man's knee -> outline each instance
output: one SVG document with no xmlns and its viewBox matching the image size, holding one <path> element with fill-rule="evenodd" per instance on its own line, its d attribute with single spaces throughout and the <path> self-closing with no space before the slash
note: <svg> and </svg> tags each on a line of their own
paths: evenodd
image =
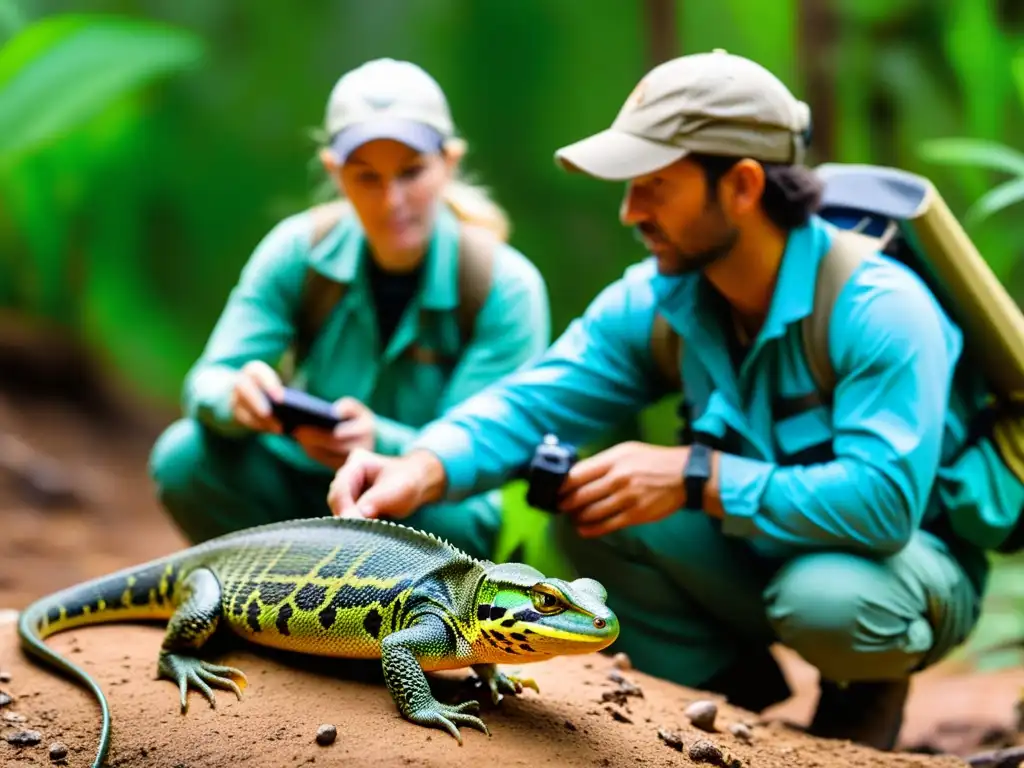
<svg viewBox="0 0 1024 768">
<path fill-rule="evenodd" d="M 765 591 L 767 616 L 780 642 L 794 650 L 819 670 L 824 678 L 840 681 L 895 679 L 908 676 L 919 666 L 934 644 L 933 628 L 924 614 L 926 607 L 883 563 L 843 553 L 820 553 L 799 557 L 782 568 Z"/>
</svg>

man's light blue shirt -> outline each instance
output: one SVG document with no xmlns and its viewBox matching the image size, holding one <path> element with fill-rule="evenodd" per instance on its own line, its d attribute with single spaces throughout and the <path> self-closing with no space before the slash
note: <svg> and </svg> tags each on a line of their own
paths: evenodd
<svg viewBox="0 0 1024 768">
<path fill-rule="evenodd" d="M 839 294 L 830 325 L 830 355 L 838 379 L 831 404 L 779 420 L 772 412 L 778 398 L 797 398 L 816 390 L 804 354 L 799 322 L 812 311 L 816 268 L 831 244 L 832 226 L 817 217 L 789 234 L 768 316 L 737 370 L 730 355 L 725 323 L 716 309 L 716 295 L 702 275 L 662 276 L 651 258 L 627 269 L 623 277 L 603 290 L 536 364 L 512 374 L 428 425 L 407 449 L 428 448 L 442 460 L 448 477 L 447 497 L 454 500 L 496 485 L 531 458 L 534 448 L 548 432 L 576 445 L 587 444 L 657 400 L 665 393 L 651 350 L 652 323 L 659 310 L 685 341 L 682 369 L 683 388 L 694 415 L 693 429 L 719 436 L 731 435 L 737 449 L 721 456 L 719 481 L 724 533 L 744 537 L 764 555 L 784 557 L 808 549 L 838 548 L 882 554 L 898 552 L 922 523 L 939 512 L 941 500 L 932 492 L 941 462 L 958 452 L 966 439 L 972 396 L 953 392 L 954 377 L 962 349 L 962 335 L 914 271 L 880 254 L 865 260 Z M 967 492 L 968 516 L 995 506 L 1016 512 L 1024 498 L 1024 487 L 1001 474 L 990 490 Z M 831 439 L 834 458 L 820 463 L 787 465 L 784 458 Z M 964 478 L 950 477 L 950 484 L 964 498 Z"/>
</svg>

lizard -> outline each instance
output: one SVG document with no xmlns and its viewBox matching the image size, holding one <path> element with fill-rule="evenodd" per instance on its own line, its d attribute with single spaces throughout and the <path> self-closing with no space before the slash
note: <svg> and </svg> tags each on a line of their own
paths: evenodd
<svg viewBox="0 0 1024 768">
<path fill-rule="evenodd" d="M 314 655 L 381 660 L 385 683 L 400 714 L 413 723 L 447 731 L 462 745 L 461 725 L 490 734 L 474 698 L 454 705 L 438 702 L 430 690 L 426 672 L 470 667 L 497 705 L 504 694 L 520 694 L 526 686 L 540 692 L 535 681 L 504 674 L 496 664 L 535 662 L 559 656 L 603 651 L 619 634 L 619 620 L 606 604 L 607 593 L 601 582 L 583 577 L 570 580 L 548 577 L 530 565 L 516 562 L 498 563 L 472 557 L 440 537 L 391 520 L 321 517 L 265 524 L 232 532 L 155 559 L 77 584 L 32 602 L 19 615 L 18 630 L 22 651 L 85 686 L 100 704 L 101 734 L 93 768 L 100 768 L 110 746 L 111 716 L 106 696 L 93 677 L 44 642 L 58 632 L 95 624 L 140 620 L 167 621 L 157 665 L 157 677 L 177 684 L 182 715 L 187 714 L 189 690 L 195 689 L 216 707 L 214 688 L 231 691 L 240 699 L 248 681 L 243 671 L 200 659 L 203 645 L 221 626 L 257 645 Z"/>
</svg>

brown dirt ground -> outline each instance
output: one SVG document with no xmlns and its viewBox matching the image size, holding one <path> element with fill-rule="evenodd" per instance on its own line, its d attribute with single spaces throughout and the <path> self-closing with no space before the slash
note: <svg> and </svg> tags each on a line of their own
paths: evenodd
<svg viewBox="0 0 1024 768">
<path fill-rule="evenodd" d="M 179 716 L 172 684 L 155 679 L 155 657 L 163 632 L 151 626 L 106 626 L 57 635 L 48 642 L 95 674 L 111 701 L 114 729 L 110 766 L 186 768 L 227 765 L 241 761 L 253 766 L 322 765 L 518 765 L 694 765 L 687 752 L 697 738 L 706 738 L 743 765 L 764 768 L 964 765 L 960 759 L 904 753 L 886 755 L 840 742 L 811 739 L 792 726 L 806 723 L 814 704 L 816 675 L 810 667 L 783 649 L 777 650 L 797 694 L 760 718 L 725 705 L 720 709 L 718 733 L 701 734 L 681 714 L 688 702 L 708 696 L 630 670 L 624 674 L 643 689 L 643 697 L 629 697 L 624 706 L 601 701 L 602 693 L 615 690 L 608 657 L 569 658 L 533 665 L 523 670 L 538 681 L 542 693 L 527 692 L 483 713 L 493 737 L 467 729 L 462 749 L 446 734 L 405 723 L 396 712 L 375 665 L 304 659 L 245 647 L 228 647 L 221 658 L 245 669 L 251 682 L 241 702 L 225 691 L 213 711 L 193 692 L 188 716 Z M 154 427 L 128 433 L 89 422 L 68 407 L 16 400 L 0 393 L 0 437 L 14 435 L 39 454 L 26 460 L 38 466 L 39 455 L 53 457 L 83 502 L 46 504 L 11 472 L 0 468 L 0 608 L 18 609 L 49 591 L 178 549 L 185 542 L 155 506 L 145 468 Z M 64 766 L 90 765 L 100 724 L 97 707 L 83 690 L 21 657 L 9 617 L 0 623 L 0 671 L 12 677 L 0 685 L 15 700 L 0 710 L 0 766 L 50 765 L 49 744 L 60 740 L 71 750 Z M 984 676 L 946 665 L 922 673 L 914 682 L 901 741 L 902 749 L 938 749 L 964 756 L 1013 741 L 1013 703 L 1024 682 L 1024 670 Z M 43 739 L 37 746 L 13 747 L 2 739 L 23 727 L 40 731 Z M 437 677 L 438 695 L 466 693 L 457 673 Z M 326 748 L 313 741 L 320 723 L 337 724 L 338 740 Z M 740 720 L 753 725 L 753 741 L 747 744 L 728 733 L 728 726 Z M 660 728 L 680 733 L 685 747 L 680 754 L 657 736 Z M 631 722 L 616 720 L 613 710 L 625 715 Z M 25 719 L 11 722 L 11 712 Z"/>
</svg>

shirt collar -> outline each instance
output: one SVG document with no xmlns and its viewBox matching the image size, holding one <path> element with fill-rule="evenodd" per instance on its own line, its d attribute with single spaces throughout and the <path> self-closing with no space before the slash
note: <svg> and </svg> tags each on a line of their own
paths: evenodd
<svg viewBox="0 0 1024 768">
<path fill-rule="evenodd" d="M 787 325 L 798 321 L 809 315 L 813 308 L 815 279 L 821 259 L 830 246 L 833 227 L 817 216 L 812 216 L 808 223 L 791 231 L 787 241 L 769 311 L 760 334 L 764 338 L 782 336 Z M 683 336 L 690 336 L 694 323 L 714 319 L 708 316 L 710 305 L 706 297 L 710 287 L 700 272 L 677 276 L 655 275 L 652 282 L 657 304 L 672 326 Z"/>
<path fill-rule="evenodd" d="M 453 310 L 458 303 L 457 269 L 460 229 L 458 219 L 448 206 L 440 204 L 436 215 L 434 228 L 425 258 L 420 301 L 423 308 L 434 310 Z M 361 273 L 362 260 L 367 252 L 366 236 L 358 217 L 352 212 L 342 217 L 340 221 L 310 252 L 310 265 L 326 277 L 341 283 L 353 283 Z"/>
</svg>

